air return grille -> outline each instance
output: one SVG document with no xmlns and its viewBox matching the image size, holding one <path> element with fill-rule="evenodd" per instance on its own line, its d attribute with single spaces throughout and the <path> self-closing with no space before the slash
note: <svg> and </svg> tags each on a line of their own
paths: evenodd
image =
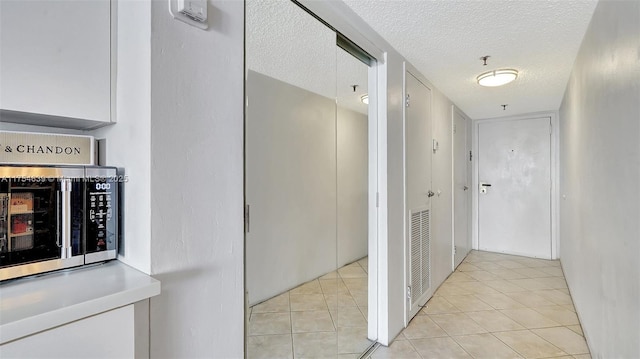
<svg viewBox="0 0 640 359">
<path fill-rule="evenodd" d="M 415 304 L 430 287 L 430 210 L 424 210 L 411 214 L 411 224 L 410 228 L 411 250 L 411 303 Z"/>
</svg>

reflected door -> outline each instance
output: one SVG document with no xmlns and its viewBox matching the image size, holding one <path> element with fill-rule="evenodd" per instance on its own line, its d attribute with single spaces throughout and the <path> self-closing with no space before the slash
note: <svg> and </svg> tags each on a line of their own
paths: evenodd
<svg viewBox="0 0 640 359">
<path fill-rule="evenodd" d="M 469 155 L 467 145 L 467 119 L 455 110 L 453 111 L 454 165 L 454 188 L 453 192 L 454 198 L 454 258 L 453 265 L 454 269 L 461 263 L 471 248 L 469 232 L 469 192 L 468 173 Z"/>
</svg>

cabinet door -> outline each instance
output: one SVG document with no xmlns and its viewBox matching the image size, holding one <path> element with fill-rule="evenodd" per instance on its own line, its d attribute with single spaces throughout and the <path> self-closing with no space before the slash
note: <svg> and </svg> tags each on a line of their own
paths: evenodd
<svg viewBox="0 0 640 359">
<path fill-rule="evenodd" d="M 0 345 L 0 357 L 5 358 L 91 358 L 96 359 L 131 358 L 135 358 L 135 339 L 134 304 L 126 306 L 102 313 L 28 336 L 5 344 Z"/>
<path fill-rule="evenodd" d="M 111 5 L 109 0 L 55 0 L 41 1 L 1 0 L 0 5 L 0 109 L 5 110 L 105 122 L 111 122 Z"/>
</svg>

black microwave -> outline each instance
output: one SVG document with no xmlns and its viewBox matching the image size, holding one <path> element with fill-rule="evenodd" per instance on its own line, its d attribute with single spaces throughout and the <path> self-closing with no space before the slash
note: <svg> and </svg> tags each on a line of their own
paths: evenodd
<svg viewBox="0 0 640 359">
<path fill-rule="evenodd" d="M 20 166 L 0 165 L 0 281 L 114 259 L 117 255 L 119 211 L 118 195 L 119 185 L 117 169 L 112 167 L 84 166 Z"/>
</svg>

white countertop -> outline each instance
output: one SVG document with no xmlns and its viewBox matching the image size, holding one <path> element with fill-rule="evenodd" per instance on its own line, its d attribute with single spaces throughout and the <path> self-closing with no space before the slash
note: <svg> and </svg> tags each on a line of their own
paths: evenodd
<svg viewBox="0 0 640 359">
<path fill-rule="evenodd" d="M 126 305 L 161 294 L 159 281 L 118 261 L 114 260 L 103 264 L 47 274 L 38 277 L 24 278 L 0 284 L 0 345 L 16 339 Z"/>
</svg>

